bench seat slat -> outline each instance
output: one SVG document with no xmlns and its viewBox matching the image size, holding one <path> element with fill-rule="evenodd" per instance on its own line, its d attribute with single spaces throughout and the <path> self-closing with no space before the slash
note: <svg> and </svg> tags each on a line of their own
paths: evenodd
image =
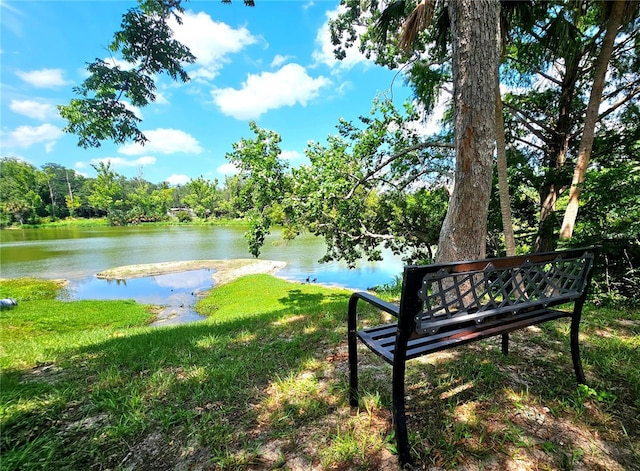
<svg viewBox="0 0 640 471">
<path fill-rule="evenodd" d="M 530 312 L 525 316 L 520 316 L 505 320 L 501 319 L 483 324 L 472 325 L 445 332 L 441 332 L 435 335 L 419 337 L 408 341 L 407 360 L 412 359 L 428 354 L 451 348 L 485 338 L 499 335 L 533 325 L 564 317 L 570 317 L 571 313 L 565 311 L 545 309 Z M 392 323 L 358 331 L 357 335 L 367 347 L 392 365 L 395 349 L 395 343 L 397 328 L 397 323 Z"/>
</svg>

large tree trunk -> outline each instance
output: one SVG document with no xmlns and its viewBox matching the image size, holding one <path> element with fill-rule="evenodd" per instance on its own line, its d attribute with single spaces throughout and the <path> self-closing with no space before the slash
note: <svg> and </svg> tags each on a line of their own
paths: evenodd
<svg viewBox="0 0 640 471">
<path fill-rule="evenodd" d="M 449 12 L 451 20 L 453 41 L 453 67 L 455 111 L 455 140 L 456 152 L 455 181 L 447 212 L 440 235 L 436 260 L 440 262 L 447 261 L 484 258 L 486 254 L 487 216 L 491 188 L 493 156 L 495 140 L 495 94 L 499 56 L 499 19 L 500 5 L 498 0 L 459 0 L 449 2 Z"/>
<path fill-rule="evenodd" d="M 576 165 L 573 176 L 569 195 L 569 199 L 560 233 L 560 239 L 571 239 L 578 211 L 581 188 L 589 162 L 594 136 L 596 123 L 598 119 L 598 112 L 604 87 L 607 70 L 614 46 L 614 40 L 623 21 L 626 0 L 618 0 L 613 3 L 606 25 L 606 32 L 596 64 L 593 85 L 585 117 L 583 134 L 581 140 Z"/>
</svg>

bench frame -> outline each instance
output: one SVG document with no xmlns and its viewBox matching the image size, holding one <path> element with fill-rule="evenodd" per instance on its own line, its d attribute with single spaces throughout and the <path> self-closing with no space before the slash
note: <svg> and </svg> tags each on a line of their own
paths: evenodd
<svg viewBox="0 0 640 471">
<path fill-rule="evenodd" d="M 401 465 L 411 463 L 405 413 L 405 361 L 497 335 L 502 335 L 502 354 L 508 354 L 509 332 L 564 317 L 571 317 L 570 341 L 573 365 L 578 383 L 585 383 L 579 350 L 579 325 L 596 252 L 595 247 L 570 250 L 466 262 L 445 263 L 423 266 L 406 266 L 404 272 L 400 304 L 389 303 L 365 292 L 352 293 L 348 308 L 348 340 L 350 380 L 349 400 L 352 407 L 358 407 L 357 339 L 361 340 L 370 349 L 393 367 L 392 380 L 393 421 L 396 435 L 398 456 Z M 360 300 L 396 317 L 396 322 L 357 331 L 357 305 Z M 571 312 L 551 308 L 568 302 L 574 303 Z M 557 289 L 557 279 L 567 289 Z"/>
</svg>

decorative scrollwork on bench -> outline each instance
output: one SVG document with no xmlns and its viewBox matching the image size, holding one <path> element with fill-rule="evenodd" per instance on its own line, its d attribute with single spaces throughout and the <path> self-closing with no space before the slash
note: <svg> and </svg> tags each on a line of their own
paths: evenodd
<svg viewBox="0 0 640 471">
<path fill-rule="evenodd" d="M 457 266 L 449 266 L 425 274 L 418 296 L 422 301 L 422 310 L 415 314 L 416 330 L 419 334 L 434 334 L 445 327 L 471 321 L 481 323 L 487 318 L 495 318 L 499 316 L 517 315 L 524 305 L 527 309 L 539 306 L 546 307 L 571 301 L 580 297 L 585 287 L 587 274 L 593 262 L 593 254 L 583 253 L 575 257 L 567 258 L 558 256 L 551 260 L 534 261 L 530 258 L 525 258 L 521 264 L 515 267 L 496 267 L 492 261 L 484 261 L 484 267 L 472 269 L 463 265 L 465 271 L 459 272 Z M 482 265 L 482 261 L 474 264 L 474 266 Z"/>
</svg>

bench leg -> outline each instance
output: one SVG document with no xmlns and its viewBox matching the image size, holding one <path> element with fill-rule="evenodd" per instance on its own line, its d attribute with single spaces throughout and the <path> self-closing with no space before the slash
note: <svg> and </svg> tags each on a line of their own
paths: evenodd
<svg viewBox="0 0 640 471">
<path fill-rule="evenodd" d="M 509 340 L 509 335 L 507 332 L 506 334 L 502 334 L 502 354 L 506 356 L 507 354 L 508 356 Z"/>
<path fill-rule="evenodd" d="M 349 372 L 349 402 L 351 407 L 357 407 L 359 398 L 358 387 L 357 353 L 356 312 L 357 298 L 351 298 L 349 303 L 348 316 L 348 350 Z"/>
<path fill-rule="evenodd" d="M 392 385 L 393 407 L 393 419 L 396 437 L 398 456 L 401 468 L 406 464 L 413 464 L 410 453 L 405 411 L 405 385 L 406 354 L 408 337 L 403 339 L 402 333 L 398 332 L 396 342 L 396 346 L 394 355 Z"/>
<path fill-rule="evenodd" d="M 576 316 L 574 312 L 574 316 L 572 318 L 570 335 L 571 349 L 572 359 L 577 382 L 580 384 L 586 384 L 586 380 L 582 366 L 579 349 L 579 330 L 580 316 Z"/>
</svg>

